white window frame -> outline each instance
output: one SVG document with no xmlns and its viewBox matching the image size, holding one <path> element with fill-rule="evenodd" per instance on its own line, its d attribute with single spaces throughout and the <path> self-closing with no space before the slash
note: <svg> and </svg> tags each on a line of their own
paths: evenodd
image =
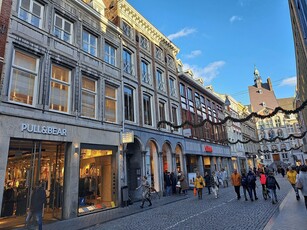
<svg viewBox="0 0 307 230">
<path fill-rule="evenodd" d="M 132 119 L 134 120 L 127 120 L 124 114 L 124 117 L 125 121 L 132 122 L 136 122 L 136 116 L 135 101 L 135 91 L 136 93 L 135 89 L 130 86 L 126 85 L 124 87 L 124 111 L 125 109 L 125 105 L 126 107 L 125 100 L 125 89 L 128 89 L 132 91 L 132 108 L 133 112 Z"/>
<path fill-rule="evenodd" d="M 163 60 L 163 52 L 161 48 L 157 46 L 155 46 L 155 58 L 161 61 Z"/>
<path fill-rule="evenodd" d="M 19 3 L 18 17 L 23 20 L 29 23 L 34 26 L 38 26 L 33 23 L 32 24 L 32 19 L 34 16 L 38 18 L 39 18 L 39 23 L 38 28 L 42 28 L 42 24 L 44 13 L 43 15 L 44 9 L 44 5 L 43 5 L 38 2 L 34 0 L 29 0 L 30 2 L 29 9 L 22 8 L 22 4 L 23 0 L 20 0 Z M 35 4 L 41 7 L 40 11 L 40 15 L 34 15 L 33 10 L 34 4 Z M 23 10 L 26 14 L 27 18 L 23 18 L 21 14 L 21 10 Z"/>
<path fill-rule="evenodd" d="M 88 31 L 84 29 L 83 28 L 82 35 L 82 50 L 96 57 L 97 57 L 97 50 L 98 44 L 97 46 L 98 38 L 98 37 Z M 93 46 L 90 41 L 91 41 L 91 38 L 93 38 L 95 42 L 95 45 Z M 85 43 L 87 45 L 87 49 L 84 48 Z M 91 51 L 93 48 L 95 51 L 93 54 Z"/>
<path fill-rule="evenodd" d="M 73 39 L 73 23 L 65 18 L 59 15 L 60 14 L 55 14 L 54 21 L 54 23 L 53 28 L 54 26 L 53 32 L 54 36 L 58 37 L 58 38 L 71 44 Z M 59 18 L 63 21 L 60 29 L 57 25 L 56 27 L 56 19 Z M 65 31 L 65 23 L 71 24 L 70 25 L 70 31 Z M 69 38 L 67 41 L 65 38 L 65 33 L 69 34 Z M 56 33 L 56 29 L 58 29 L 60 33 L 60 35 L 59 37 Z"/>
<path fill-rule="evenodd" d="M 150 71 L 151 67 L 150 69 L 150 63 L 146 62 L 148 61 L 142 60 L 141 61 L 141 72 L 142 82 L 148 84 L 148 85 L 152 85 L 152 81 Z"/>
<path fill-rule="evenodd" d="M 113 86 L 110 84 L 105 84 L 105 92 L 106 92 L 106 88 L 108 87 L 114 89 L 115 93 L 114 92 L 115 98 L 113 98 L 110 96 L 106 95 L 106 93 L 105 94 L 105 107 L 104 105 L 105 111 L 105 121 L 108 122 L 112 123 L 116 123 L 118 119 L 117 118 L 118 113 L 117 102 L 117 97 L 118 89 L 114 86 Z M 107 109 L 106 104 L 108 100 L 116 102 L 115 103 L 115 121 L 108 120 L 106 116 L 106 113 Z"/>
<path fill-rule="evenodd" d="M 134 67 L 133 52 L 129 51 L 129 50 L 124 48 L 123 51 L 123 69 L 124 73 L 128 74 L 132 76 L 136 75 L 135 74 L 134 69 Z M 129 55 L 129 59 L 131 59 L 127 61 L 126 58 L 127 55 Z M 129 61 L 131 62 L 128 62 Z"/>
<path fill-rule="evenodd" d="M 161 91 L 165 92 L 165 87 L 164 74 L 162 70 L 158 69 L 156 71 L 157 88 L 160 92 Z"/>
<path fill-rule="evenodd" d="M 104 61 L 111 65 L 116 66 L 116 49 L 117 51 L 116 47 L 107 42 L 105 42 L 104 55 Z"/>
<path fill-rule="evenodd" d="M 176 84 L 176 80 L 172 77 L 170 75 L 169 80 L 170 94 L 171 96 L 176 97 L 177 95 Z"/>
<path fill-rule="evenodd" d="M 36 57 L 27 53 L 19 51 L 20 50 L 14 50 L 13 56 L 12 65 L 10 76 L 9 96 L 9 101 L 19 104 L 25 105 L 34 106 L 36 105 L 37 97 L 37 90 L 38 78 L 39 62 L 39 58 Z M 32 104 L 20 102 L 13 100 L 10 99 L 12 91 L 13 83 L 12 81 L 14 77 L 13 74 L 14 74 L 14 70 L 15 70 L 27 73 L 33 75 L 35 78 L 33 88 L 33 92 L 32 96 L 33 100 L 32 99 Z M 22 54 L 30 57 L 36 59 L 36 67 L 34 71 L 30 70 L 20 66 L 14 64 L 16 55 L 16 52 L 18 52 Z"/>
<path fill-rule="evenodd" d="M 149 47 L 150 49 L 149 45 L 149 41 L 145 36 L 141 35 L 140 38 L 140 46 L 144 49 L 148 51 L 150 50 Z"/>
<path fill-rule="evenodd" d="M 95 119 L 97 118 L 97 109 L 98 105 L 97 98 L 97 80 L 94 79 L 86 76 L 84 74 L 82 77 L 82 81 L 83 79 L 84 78 L 89 79 L 89 80 L 94 82 L 95 84 L 95 91 L 93 91 L 89 89 L 85 88 L 84 87 L 82 84 L 81 89 L 81 116 L 90 118 Z M 82 105 L 83 93 L 85 93 L 93 95 L 94 97 L 95 102 L 94 103 L 94 116 L 89 116 L 83 115 L 83 107 Z"/>
<path fill-rule="evenodd" d="M 70 113 L 71 99 L 71 70 L 67 68 L 60 66 L 61 65 L 52 64 L 51 70 L 50 83 L 50 89 L 49 104 L 49 108 L 50 110 L 62 113 L 66 113 L 66 114 Z M 67 96 L 67 111 L 63 111 L 55 109 L 52 108 L 51 104 L 52 94 L 51 96 L 52 90 L 52 83 L 54 82 L 63 85 L 67 86 L 68 87 Z M 64 81 L 59 80 L 52 77 L 53 70 L 53 66 L 56 66 L 60 68 L 68 70 L 69 73 L 68 78 L 68 83 Z"/>
<path fill-rule="evenodd" d="M 122 27 L 123 31 L 123 34 L 128 37 L 131 38 L 132 36 L 132 27 L 127 23 L 123 21 L 123 29 Z"/>
<path fill-rule="evenodd" d="M 167 56 L 167 66 L 171 68 L 171 69 L 175 69 L 175 63 L 174 58 L 168 55 Z"/>
<path fill-rule="evenodd" d="M 143 108 L 143 112 L 142 117 L 143 115 L 143 121 L 144 125 L 149 126 L 153 126 L 153 113 L 154 115 L 153 106 L 153 97 L 151 95 L 144 93 L 143 92 L 142 103 Z M 151 119 L 150 122 L 152 124 L 146 124 L 145 121 L 145 111 L 146 113 L 144 106 L 144 98 L 145 96 L 149 98 L 149 100 L 150 106 L 149 104 L 150 114 Z"/>
</svg>

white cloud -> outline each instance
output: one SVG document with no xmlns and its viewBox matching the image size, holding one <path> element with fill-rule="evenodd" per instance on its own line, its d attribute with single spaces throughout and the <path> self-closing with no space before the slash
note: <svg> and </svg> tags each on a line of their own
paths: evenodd
<svg viewBox="0 0 307 230">
<path fill-rule="evenodd" d="M 242 19 L 243 18 L 235 15 L 231 17 L 230 17 L 229 21 L 232 23 L 236 21 L 241 21 Z"/>
<path fill-rule="evenodd" d="M 290 77 L 282 80 L 282 82 L 278 85 L 281 86 L 296 86 L 297 82 L 297 78 L 295 75 L 294 77 Z"/>
<path fill-rule="evenodd" d="M 188 64 L 183 64 L 183 66 L 184 70 L 191 69 L 193 72 L 195 80 L 197 78 L 203 78 L 204 82 L 204 84 L 207 84 L 211 82 L 214 78 L 218 76 L 219 72 L 219 68 L 220 70 L 225 64 L 225 62 L 223 61 L 215 61 L 217 62 L 213 62 L 202 68 L 197 66 L 191 66 Z"/>
<path fill-rule="evenodd" d="M 201 53 L 201 50 L 195 50 L 193 51 L 189 54 L 185 55 L 186 58 L 191 59 L 196 57 L 200 55 L 201 55 L 202 51 Z"/>
<path fill-rule="evenodd" d="M 185 28 L 173 34 L 170 34 L 168 37 L 168 39 L 172 40 L 178 38 L 186 36 L 195 32 L 196 32 L 196 29 L 190 28 Z"/>
</svg>

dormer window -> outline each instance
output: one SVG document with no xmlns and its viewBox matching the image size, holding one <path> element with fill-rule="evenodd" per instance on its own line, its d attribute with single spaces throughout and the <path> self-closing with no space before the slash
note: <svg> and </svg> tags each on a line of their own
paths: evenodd
<svg viewBox="0 0 307 230">
<path fill-rule="evenodd" d="M 264 102 L 262 102 L 262 106 L 265 107 L 266 105 L 266 103 Z"/>
<path fill-rule="evenodd" d="M 259 89 L 258 92 L 260 94 L 262 94 L 262 89 Z"/>
</svg>

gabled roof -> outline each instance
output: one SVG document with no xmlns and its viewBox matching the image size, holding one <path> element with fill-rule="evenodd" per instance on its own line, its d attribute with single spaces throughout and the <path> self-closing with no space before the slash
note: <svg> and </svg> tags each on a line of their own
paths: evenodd
<svg viewBox="0 0 307 230">
<path fill-rule="evenodd" d="M 294 98 L 292 97 L 288 98 L 285 98 L 277 99 L 277 101 L 280 107 L 282 107 L 284 109 L 288 110 L 292 110 L 296 109 L 294 107 Z"/>
</svg>

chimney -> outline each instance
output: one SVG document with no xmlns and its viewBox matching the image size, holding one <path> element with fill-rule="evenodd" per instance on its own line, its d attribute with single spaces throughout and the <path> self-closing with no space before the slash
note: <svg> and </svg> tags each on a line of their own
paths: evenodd
<svg viewBox="0 0 307 230">
<path fill-rule="evenodd" d="M 269 88 L 270 91 L 273 91 L 272 85 L 270 77 L 268 77 L 267 81 Z"/>
</svg>

